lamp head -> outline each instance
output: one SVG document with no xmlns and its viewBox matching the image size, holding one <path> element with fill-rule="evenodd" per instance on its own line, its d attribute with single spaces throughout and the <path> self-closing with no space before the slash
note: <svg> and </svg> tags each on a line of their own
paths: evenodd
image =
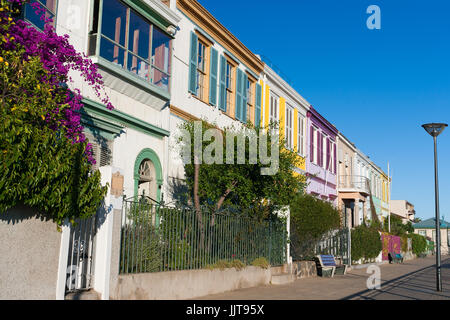
<svg viewBox="0 0 450 320">
<path fill-rule="evenodd" d="M 448 125 L 443 123 L 428 123 L 430 124 L 425 124 L 421 126 L 432 136 L 435 137 L 439 136 Z"/>
</svg>

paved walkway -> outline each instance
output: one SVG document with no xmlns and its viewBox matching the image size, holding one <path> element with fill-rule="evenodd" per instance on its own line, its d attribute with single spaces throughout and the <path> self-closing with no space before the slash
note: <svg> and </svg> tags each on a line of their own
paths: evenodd
<svg viewBox="0 0 450 320">
<path fill-rule="evenodd" d="M 379 265 L 381 272 L 381 288 L 377 290 L 368 290 L 367 285 L 367 279 L 372 273 L 367 273 L 367 268 L 354 269 L 344 276 L 336 276 L 332 278 L 324 278 L 316 277 L 297 280 L 290 284 L 275 286 L 267 286 L 245 289 L 202 297 L 193 300 L 341 300 L 417 300 L 450 300 L 450 256 L 442 256 L 441 272 L 443 291 L 439 293 L 435 291 L 436 287 L 435 256 L 425 258 L 406 261 L 402 264 L 385 264 Z"/>
</svg>

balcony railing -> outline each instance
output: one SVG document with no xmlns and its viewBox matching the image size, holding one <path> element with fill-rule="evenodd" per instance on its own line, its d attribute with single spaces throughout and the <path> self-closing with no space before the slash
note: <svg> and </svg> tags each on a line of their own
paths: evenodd
<svg viewBox="0 0 450 320">
<path fill-rule="evenodd" d="M 364 193 L 369 194 L 369 179 L 363 176 L 347 175 L 343 175 L 345 176 L 339 176 L 338 181 L 338 187 L 339 191 L 356 192 Z"/>
</svg>

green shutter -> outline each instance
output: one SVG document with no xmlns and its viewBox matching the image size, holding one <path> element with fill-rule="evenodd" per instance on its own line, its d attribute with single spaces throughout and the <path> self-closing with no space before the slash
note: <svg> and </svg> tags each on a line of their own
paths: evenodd
<svg viewBox="0 0 450 320">
<path fill-rule="evenodd" d="M 226 64 L 226 59 L 224 56 L 220 56 L 220 69 L 219 90 L 219 109 L 224 110 L 222 111 L 226 112 Z"/>
<path fill-rule="evenodd" d="M 217 104 L 217 90 L 218 62 L 218 51 L 211 47 L 211 51 L 210 78 L 210 85 L 209 100 L 210 104 L 216 106 Z"/>
<path fill-rule="evenodd" d="M 192 94 L 197 95 L 197 74 L 198 52 L 198 36 L 193 32 L 191 32 L 191 43 L 189 69 L 189 92 L 194 93 Z"/>
<path fill-rule="evenodd" d="M 261 105 L 262 93 L 262 89 L 261 85 L 257 83 L 256 85 L 255 94 L 255 126 L 258 127 L 260 126 L 261 116 Z"/>
<path fill-rule="evenodd" d="M 243 73 L 242 96 L 242 117 L 241 121 L 245 123 L 247 122 L 247 86 L 248 76 L 243 71 L 242 75 Z"/>
<path fill-rule="evenodd" d="M 237 68 L 236 79 L 236 101 L 235 114 L 235 118 L 241 121 L 242 121 L 242 107 L 243 109 L 242 102 L 242 98 L 243 94 L 242 90 L 243 86 L 242 87 L 243 78 L 243 74 L 241 70 Z"/>
</svg>

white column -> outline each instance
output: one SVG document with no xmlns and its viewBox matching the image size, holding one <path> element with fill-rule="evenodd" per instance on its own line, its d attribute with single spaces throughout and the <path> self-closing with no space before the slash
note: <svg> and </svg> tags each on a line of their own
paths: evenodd
<svg viewBox="0 0 450 320">
<path fill-rule="evenodd" d="M 70 237 L 70 223 L 66 220 L 62 228 L 61 240 L 60 249 L 58 271 L 57 277 L 56 294 L 56 300 L 65 300 L 65 291 L 67 275 L 67 264 L 69 251 Z"/>
<path fill-rule="evenodd" d="M 94 290 L 101 294 L 101 300 L 109 300 L 109 292 L 111 261 L 111 257 L 113 221 L 113 209 L 122 209 L 122 198 L 111 195 L 109 191 L 104 201 L 104 205 L 98 214 L 98 221 L 96 239 L 96 247 L 94 261 L 95 265 L 94 272 Z M 101 173 L 101 181 L 102 185 L 109 184 L 109 188 L 111 188 L 112 175 L 118 171 L 122 176 L 124 174 L 122 170 L 108 166 L 104 166 L 99 169 Z"/>
</svg>

